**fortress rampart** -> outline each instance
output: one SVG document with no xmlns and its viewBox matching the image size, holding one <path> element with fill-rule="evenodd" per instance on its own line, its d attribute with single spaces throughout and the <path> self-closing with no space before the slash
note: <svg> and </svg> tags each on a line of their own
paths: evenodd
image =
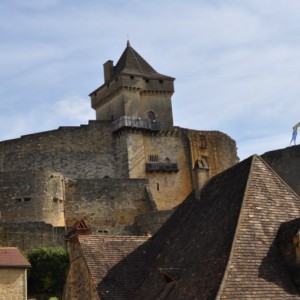
<svg viewBox="0 0 300 300">
<path fill-rule="evenodd" d="M 156 72 L 128 43 L 116 66 L 111 60 L 104 64 L 104 72 L 105 82 L 90 94 L 92 107 L 96 113 L 96 120 L 77 127 L 61 127 L 56 130 L 25 135 L 17 139 L 0 142 L 0 222 L 2 230 L 2 242 L 5 235 L 14 236 L 7 224 L 19 224 L 15 235 L 29 236 L 27 224 L 35 222 L 46 225 L 45 233 L 42 225 L 38 234 L 50 236 L 54 229 L 71 227 L 77 221 L 84 220 L 94 233 L 127 234 L 141 234 L 146 231 L 154 232 L 181 202 L 194 190 L 197 197 L 201 188 L 209 178 L 223 171 L 238 162 L 235 140 L 222 132 L 193 130 L 173 126 L 172 102 L 171 98 L 174 91 L 174 78 Z"/>
<path fill-rule="evenodd" d="M 14 171 L 39 170 L 51 170 L 62 173 L 65 177 L 74 178 L 102 178 L 107 175 L 113 177 L 115 169 L 114 146 L 114 142 L 111 133 L 111 125 L 109 122 L 97 121 L 90 121 L 89 125 L 84 125 L 77 127 L 60 127 L 59 129 L 45 132 L 22 136 L 21 138 L 2 142 L 0 144 L 0 172 Z"/>
</svg>

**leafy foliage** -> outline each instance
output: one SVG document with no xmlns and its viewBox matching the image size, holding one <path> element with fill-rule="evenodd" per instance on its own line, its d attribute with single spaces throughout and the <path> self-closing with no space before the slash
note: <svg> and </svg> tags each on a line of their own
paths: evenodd
<svg viewBox="0 0 300 300">
<path fill-rule="evenodd" d="M 28 275 L 28 289 L 30 294 L 42 293 L 50 295 L 60 295 L 62 291 L 66 276 L 66 272 L 69 262 L 68 252 L 61 248 L 42 248 L 38 249 L 32 250 L 26 253 L 27 258 L 31 264 Z"/>
</svg>

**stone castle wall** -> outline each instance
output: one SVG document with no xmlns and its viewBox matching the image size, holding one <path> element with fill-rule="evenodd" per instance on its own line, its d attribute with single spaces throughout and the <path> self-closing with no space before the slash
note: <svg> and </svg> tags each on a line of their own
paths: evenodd
<svg viewBox="0 0 300 300">
<path fill-rule="evenodd" d="M 192 170 L 196 160 L 205 158 L 209 167 L 210 177 L 233 165 L 237 160 L 234 141 L 224 134 L 216 132 L 193 131 L 175 127 L 173 131 L 159 132 L 157 133 L 126 129 L 116 134 L 111 132 L 111 122 L 96 121 L 81 127 L 63 127 L 57 130 L 25 136 L 19 139 L 0 142 L 0 222 L 45 222 L 55 226 L 72 226 L 74 222 L 83 219 L 90 226 L 114 233 L 133 232 L 134 219 L 137 215 L 155 210 L 167 210 L 172 209 L 182 202 L 193 189 Z M 146 164 L 176 164 L 176 170 L 146 170 Z M 155 204 L 148 199 L 154 199 Z"/>
<path fill-rule="evenodd" d="M 4 172 L 0 173 L 0 200 L 1 204 L 0 209 L 0 222 L 39 222 L 43 221 L 51 224 L 55 226 L 64 226 L 64 181 L 62 175 L 58 173 L 47 171 L 22 171 L 18 172 Z"/>
<path fill-rule="evenodd" d="M 191 152 L 192 169 L 196 160 L 200 160 L 202 159 L 206 160 L 207 165 L 209 169 L 209 176 L 211 177 L 216 175 L 237 163 L 239 160 L 237 154 L 237 150 L 235 141 L 225 134 L 221 132 L 217 131 L 204 131 L 192 130 L 188 129 L 188 135 Z"/>
<path fill-rule="evenodd" d="M 298 174 L 300 173 L 300 145 L 294 146 L 283 149 L 267 152 L 261 156 L 279 175 L 300 197 L 300 186 Z"/>
<path fill-rule="evenodd" d="M 193 169 L 196 161 L 204 159 L 208 165 L 210 176 L 214 176 L 237 162 L 235 142 L 223 133 L 190 130 L 174 127 L 172 131 L 149 132 L 136 129 L 123 129 L 116 133 L 112 132 L 111 122 L 101 121 L 94 121 L 79 127 L 62 127 L 56 130 L 24 136 L 19 139 L 0 142 L 0 222 L 45 222 L 55 226 L 72 226 L 74 222 L 83 219 L 89 226 L 113 233 L 123 233 L 130 234 L 136 231 L 134 220 L 137 215 L 157 210 L 170 210 L 180 204 L 193 190 Z M 175 163 L 176 169 L 168 168 Z M 149 163 L 151 168 L 147 169 Z"/>
<path fill-rule="evenodd" d="M 152 235 L 156 233 L 161 226 L 165 223 L 175 210 L 165 210 L 163 211 L 149 212 L 136 216 L 135 220 L 136 228 L 136 234 L 139 235 L 143 235 L 146 233 L 148 233 Z"/>
<path fill-rule="evenodd" d="M 135 216 L 154 209 L 147 193 L 148 180 L 140 179 L 108 179 L 79 179 L 75 181 L 68 181 L 66 187 L 66 218 L 67 226 L 71 226 L 77 221 L 84 220 L 87 225 L 91 227 L 97 227 L 99 232 L 114 234 L 131 234 L 134 230 L 133 225 Z"/>
<path fill-rule="evenodd" d="M 0 172 L 14 171 L 39 170 L 51 170 L 62 173 L 65 177 L 74 178 L 102 178 L 106 176 L 114 177 L 115 167 L 114 143 L 111 132 L 111 123 L 107 122 L 91 121 L 89 125 L 83 125 L 79 127 L 61 127 L 57 130 L 28 135 L 18 139 L 5 141 L 0 143 Z"/>
<path fill-rule="evenodd" d="M 16 247 L 21 250 L 24 251 L 46 247 L 60 247 L 64 248 L 66 245 L 65 241 L 63 237 L 66 233 L 67 229 L 64 227 L 55 227 L 50 224 L 46 224 L 45 222 L 24 222 L 20 223 L 12 222 L 0 222 L 0 247 Z"/>
<path fill-rule="evenodd" d="M 193 169 L 197 160 L 205 160 L 208 168 L 210 177 L 215 175 L 223 171 L 238 162 L 238 158 L 236 154 L 236 146 L 235 141 L 223 133 L 216 131 L 200 131 L 184 129 L 175 126 L 173 131 L 159 132 L 144 132 L 134 129 L 125 129 L 116 135 L 118 142 L 126 151 L 120 158 L 120 165 L 128 164 L 129 178 L 148 178 L 151 192 L 159 210 L 166 210 L 174 208 L 184 200 L 193 190 Z M 155 170 L 146 170 L 146 164 L 158 165 L 162 164 L 167 167 Z M 177 170 L 166 169 L 173 164 L 177 164 Z M 121 149 L 118 153 L 122 153 Z"/>
</svg>

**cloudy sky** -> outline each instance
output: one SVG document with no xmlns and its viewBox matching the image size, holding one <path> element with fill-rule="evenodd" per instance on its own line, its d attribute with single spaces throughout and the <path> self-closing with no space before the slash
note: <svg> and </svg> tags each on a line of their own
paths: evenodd
<svg viewBox="0 0 300 300">
<path fill-rule="evenodd" d="M 128 36 L 134 49 L 139 53 L 159 72 L 176 78 L 173 100 L 173 109 L 175 124 L 182 127 L 203 130 L 218 130 L 226 133 L 236 140 L 240 158 L 289 146 L 293 125 L 300 121 L 300 0 L 288 0 L 144 0 L 1 0 L 0 5 L 0 117 L 0 140 L 16 138 L 22 135 L 54 129 L 60 126 L 76 126 L 87 123 L 89 119 L 95 119 L 95 112 L 91 109 L 88 94 L 103 83 L 102 64 L 109 59 L 117 61 L 125 48 Z"/>
</svg>

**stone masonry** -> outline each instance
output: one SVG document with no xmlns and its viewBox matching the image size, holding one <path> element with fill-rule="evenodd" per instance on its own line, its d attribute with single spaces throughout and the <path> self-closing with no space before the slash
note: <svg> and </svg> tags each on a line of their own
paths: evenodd
<svg viewBox="0 0 300 300">
<path fill-rule="evenodd" d="M 17 139 L 0 142 L 0 227 L 3 231 L 0 235 L 0 245 L 5 243 L 3 239 L 7 230 L 6 224 L 36 222 L 48 224 L 54 228 L 68 227 L 78 220 L 85 220 L 86 224 L 92 228 L 93 232 L 119 234 L 136 234 L 147 229 L 146 219 L 157 225 L 148 228 L 159 227 L 155 219 L 155 212 L 166 211 L 164 216 L 170 214 L 194 189 L 197 193 L 209 178 L 225 170 L 238 162 L 235 141 L 220 131 L 201 131 L 182 128 L 173 125 L 173 119 L 171 97 L 174 91 L 174 78 L 156 72 L 128 43 L 116 66 L 111 60 L 104 64 L 104 72 L 105 82 L 90 94 L 92 106 L 96 112 L 96 120 L 77 127 L 61 127 L 56 130 L 26 135 Z M 166 218 L 157 217 L 162 223 Z M 144 222 L 138 216 L 144 215 Z M 138 222 L 143 228 L 138 228 Z"/>
</svg>

